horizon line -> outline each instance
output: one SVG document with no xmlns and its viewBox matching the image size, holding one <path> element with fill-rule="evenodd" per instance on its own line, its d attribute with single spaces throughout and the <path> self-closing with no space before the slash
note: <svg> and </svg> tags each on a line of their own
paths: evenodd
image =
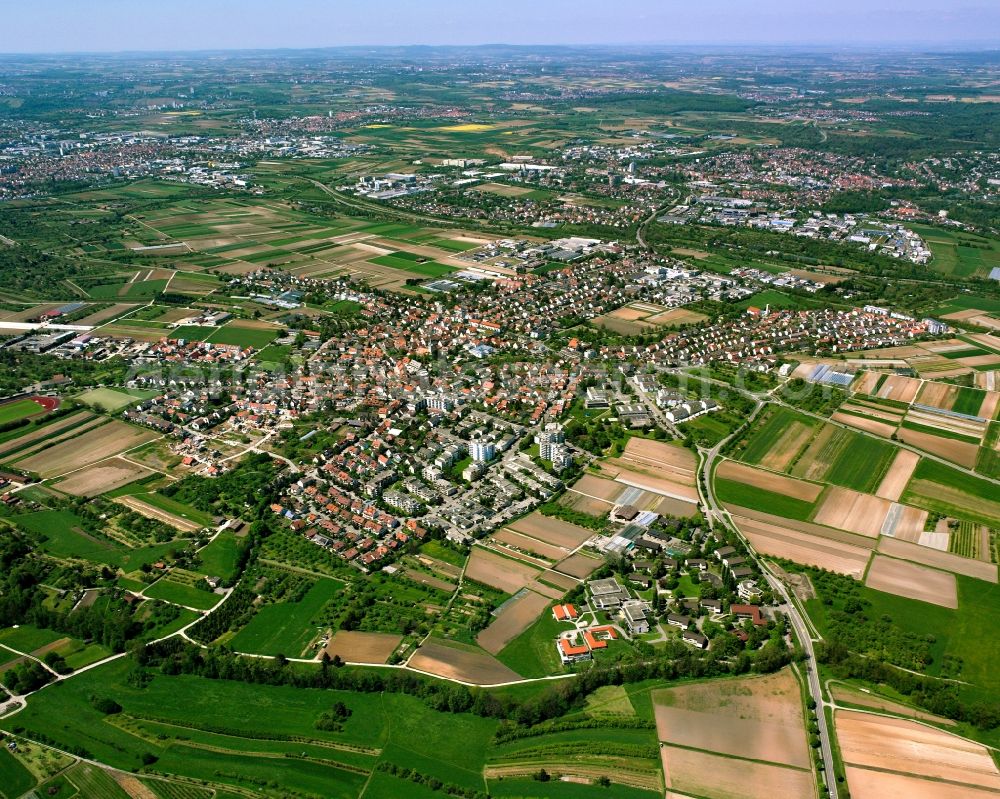
<svg viewBox="0 0 1000 799">
<path fill-rule="evenodd" d="M 726 41 L 676 42 L 620 42 L 524 43 L 485 42 L 462 44 L 430 44 L 417 42 L 402 44 L 340 44 L 305 46 L 262 46 L 254 47 L 121 49 L 0 51 L 0 57 L 35 56 L 112 56 L 145 55 L 285 53 L 350 50 L 381 51 L 423 49 L 486 49 L 491 48 L 530 49 L 624 48 L 641 50 L 707 48 L 753 50 L 777 49 L 806 51 L 835 49 L 857 52 L 891 49 L 895 51 L 906 50 L 925 52 L 929 50 L 944 53 L 1000 52 L 1000 40 L 970 40 L 949 41 L 908 40 L 832 41 L 756 41 L 748 42 Z"/>
</svg>

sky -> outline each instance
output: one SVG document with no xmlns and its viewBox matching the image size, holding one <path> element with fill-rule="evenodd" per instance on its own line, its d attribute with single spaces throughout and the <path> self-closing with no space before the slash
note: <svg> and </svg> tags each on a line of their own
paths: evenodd
<svg viewBox="0 0 1000 799">
<path fill-rule="evenodd" d="M 108 51 L 303 48 L 349 45 L 602 44 L 691 44 L 906 45 L 997 48 L 1000 44 L 1000 2 L 994 0 L 680 0 L 299 0 L 0 0 L 0 52 L 87 52 Z"/>
</svg>

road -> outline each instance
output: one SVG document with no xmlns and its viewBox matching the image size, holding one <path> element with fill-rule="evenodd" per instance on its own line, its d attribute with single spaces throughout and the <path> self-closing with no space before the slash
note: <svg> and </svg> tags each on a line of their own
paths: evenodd
<svg viewBox="0 0 1000 799">
<path fill-rule="evenodd" d="M 434 218 L 407 211 L 388 205 L 374 205 L 343 194 L 316 180 L 309 178 L 302 178 L 330 196 L 337 202 L 347 207 L 361 212 L 374 213 L 406 219 L 438 227 L 454 227 L 459 223 L 451 220 Z M 468 227 L 468 222 L 463 223 Z"/>
<path fill-rule="evenodd" d="M 650 224 L 656 220 L 656 218 L 675 203 L 671 202 L 657 207 L 650 215 L 641 222 L 636 232 L 637 243 L 643 249 L 647 250 L 651 248 L 646 241 L 644 236 L 645 228 Z"/>
<path fill-rule="evenodd" d="M 815 704 L 825 782 L 830 799 L 838 799 L 834 756 L 825 711 L 827 705 L 816 670 L 813 641 L 806 621 L 784 584 L 762 561 L 751 545 L 728 517 L 728 512 L 718 504 L 712 488 L 711 475 L 722 448 L 729 442 L 735 433 L 711 448 L 698 450 L 702 459 L 701 476 L 698 488 L 708 521 L 734 531 L 743 542 L 752 559 L 761 571 L 773 592 L 782 599 L 781 611 L 787 616 L 806 657 L 804 667 L 809 693 Z M 761 397 L 752 395 L 756 405 L 748 420 L 754 420 L 766 404 Z"/>
</svg>

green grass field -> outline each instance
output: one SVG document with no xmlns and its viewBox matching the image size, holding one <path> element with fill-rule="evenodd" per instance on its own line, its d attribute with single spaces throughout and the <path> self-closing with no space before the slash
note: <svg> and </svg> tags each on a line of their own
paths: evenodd
<svg viewBox="0 0 1000 799">
<path fill-rule="evenodd" d="M 209 576 L 218 576 L 226 580 L 230 579 L 235 573 L 239 545 L 239 541 L 233 533 L 225 531 L 217 536 L 215 540 L 199 551 L 199 557 L 201 561 L 200 572 Z"/>
<path fill-rule="evenodd" d="M 114 412 L 131 405 L 136 404 L 142 400 L 155 396 L 159 392 L 145 391 L 130 392 L 107 388 L 97 388 L 84 392 L 76 397 L 80 402 L 92 406 L 98 405 L 105 410 Z"/>
<path fill-rule="evenodd" d="M 814 420 L 785 407 L 776 407 L 771 410 L 766 421 L 762 424 L 755 425 L 745 440 L 745 445 L 738 459 L 753 464 L 759 464 L 774 447 L 777 442 L 784 436 L 791 425 L 797 423 L 813 428 L 818 424 Z"/>
<path fill-rule="evenodd" d="M 175 339 L 182 339 L 186 341 L 206 341 L 211 334 L 215 332 L 217 328 L 209 326 L 189 325 L 182 325 L 171 330 L 165 334 L 168 338 Z"/>
<path fill-rule="evenodd" d="M 387 255 L 370 259 L 370 263 L 389 267 L 431 277 L 440 277 L 458 271 L 453 267 L 431 261 L 421 263 L 394 255 Z"/>
<path fill-rule="evenodd" d="M 263 364 L 280 364 L 287 360 L 294 352 L 294 348 L 289 345 L 282 345 L 270 344 L 255 354 L 254 359 L 256 363 Z"/>
<path fill-rule="evenodd" d="M 28 770 L 3 746 L 0 750 L 0 796 L 4 799 L 17 799 L 35 786 L 36 780 Z"/>
<path fill-rule="evenodd" d="M 919 463 L 900 501 L 934 512 L 964 520 L 975 521 L 994 527 L 1000 527 L 1000 496 L 994 483 L 968 475 L 946 465 L 924 458 Z"/>
<path fill-rule="evenodd" d="M 959 388 L 958 394 L 951 410 L 957 413 L 959 413 L 977 416 L 986 396 L 986 392 L 979 389 L 964 386 Z"/>
<path fill-rule="evenodd" d="M 153 492 L 135 494 L 136 498 L 159 509 L 178 516 L 205 527 L 212 525 L 213 521 L 211 515 L 159 493 Z"/>
<path fill-rule="evenodd" d="M 987 274 L 994 266 L 1000 266 L 1000 241 L 965 232 L 915 224 L 911 228 L 924 238 L 933 255 L 931 267 L 940 273 L 962 277 Z"/>
<path fill-rule="evenodd" d="M 211 343 L 249 347 L 256 349 L 262 349 L 268 346 L 278 335 L 278 331 L 274 329 L 263 329 L 244 327 L 233 322 L 222 327 L 218 328 L 205 339 Z"/>
<path fill-rule="evenodd" d="M 567 624 L 556 621 L 547 610 L 530 626 L 506 645 L 497 655 L 497 659 L 521 675 L 528 678 L 540 677 L 561 673 L 566 670 L 563 666 L 556 650 L 555 639 L 561 633 L 571 628 Z"/>
<path fill-rule="evenodd" d="M 21 652 L 28 653 L 66 637 L 64 634 L 30 625 L 20 625 L 16 628 L 6 628 L 0 632 L 0 642 Z"/>
<path fill-rule="evenodd" d="M 88 292 L 92 298 L 113 300 L 118 299 L 139 299 L 143 298 L 150 299 L 163 291 L 167 283 L 166 279 L 139 281 L 129 283 L 123 282 L 102 284 L 91 287 Z"/>
<path fill-rule="evenodd" d="M 300 657 L 305 649 L 318 633 L 312 621 L 322 611 L 323 607 L 343 589 L 344 584 L 336 580 L 325 578 L 316 581 L 299 602 L 279 602 L 263 606 L 252 619 L 229 643 L 235 651 L 271 655 L 283 654 L 289 657 Z"/>
<path fill-rule="evenodd" d="M 156 771 L 253 790 L 255 779 L 275 780 L 285 791 L 328 797 L 357 797 L 376 759 L 373 755 L 324 746 L 329 743 L 384 750 L 380 758 L 465 787 L 483 789 L 482 769 L 498 722 L 466 714 L 443 714 L 433 711 L 418 698 L 399 694 L 366 694 L 272 686 L 185 676 L 170 677 L 155 673 L 145 686 L 134 686 L 126 680 L 132 665 L 121 659 L 72 678 L 56 690 L 46 689 L 33 696 L 17 720 L 30 734 L 43 734 L 64 747 L 84 747 L 95 759 L 121 769 L 138 770 L 143 751 L 158 757 Z M 317 717 L 339 700 L 353 712 L 339 733 L 316 730 Z M 105 717 L 93 708 L 90 697 L 111 697 L 125 708 L 119 717 Z M 222 736 L 220 728 L 234 733 Z"/>
<path fill-rule="evenodd" d="M 187 607 L 203 610 L 210 609 L 221 600 L 221 596 L 186 583 L 170 579 L 168 576 L 156 582 L 145 591 L 145 595 L 154 599 L 158 599 Z"/>
<path fill-rule="evenodd" d="M 769 513 L 791 519 L 806 521 L 812 514 L 815 504 L 722 478 L 715 478 L 714 486 L 717 497 L 721 502 L 736 505 Z"/>
<path fill-rule="evenodd" d="M 0 405 L 0 425 L 16 421 L 30 416 L 44 413 L 42 406 L 30 399 L 23 399 Z"/>
<path fill-rule="evenodd" d="M 744 309 L 751 307 L 756 307 L 762 310 L 768 307 L 772 310 L 787 309 L 804 309 L 824 306 L 822 301 L 789 295 L 775 289 L 766 289 L 745 300 L 740 301 L 737 306 Z M 699 265 L 703 262 L 698 261 Z"/>
<path fill-rule="evenodd" d="M 887 614 L 900 629 L 930 641 L 933 661 L 927 670 L 929 674 L 936 675 L 945 656 L 962 658 L 961 679 L 972 685 L 961 690 L 977 698 L 988 699 L 1000 691 L 1000 672 L 994 666 L 1000 656 L 1000 586 L 958 575 L 959 609 L 953 610 L 859 586 L 862 597 L 873 604 L 866 613 L 874 619 Z M 807 612 L 822 634 L 827 634 L 829 629 L 826 615 L 829 611 L 820 597 L 806 601 Z"/>
<path fill-rule="evenodd" d="M 823 479 L 833 484 L 865 493 L 871 493 L 878 487 L 887 472 L 897 453 L 897 448 L 889 442 L 850 432 L 850 440 L 837 458 L 830 466 Z"/>
<path fill-rule="evenodd" d="M 155 562 L 176 545 L 168 542 L 139 548 L 127 548 L 111 541 L 91 536 L 84 532 L 83 520 L 68 511 L 46 510 L 16 516 L 11 519 L 17 526 L 45 537 L 41 545 L 45 551 L 59 558 L 79 558 L 95 563 L 121 567 L 130 572 L 142 564 Z"/>
<path fill-rule="evenodd" d="M 974 309 L 995 314 L 1000 312 L 1000 300 L 969 294 L 961 294 L 932 309 L 931 314 L 941 315 Z"/>
<path fill-rule="evenodd" d="M 421 551 L 428 556 L 459 567 L 463 566 L 466 560 L 465 555 L 432 539 L 425 542 L 421 547 Z"/>
</svg>

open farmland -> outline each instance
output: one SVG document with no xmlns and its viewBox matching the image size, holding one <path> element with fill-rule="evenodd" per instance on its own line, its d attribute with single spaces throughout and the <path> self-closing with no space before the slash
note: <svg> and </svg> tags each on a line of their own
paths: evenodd
<svg viewBox="0 0 1000 799">
<path fill-rule="evenodd" d="M 855 428 L 855 429 L 885 438 L 890 438 L 896 430 L 896 425 L 865 416 L 861 416 L 851 413 L 846 413 L 838 411 L 830 416 L 832 421 Z"/>
<path fill-rule="evenodd" d="M 451 642 L 440 642 L 433 638 L 425 641 L 410 659 L 408 665 L 413 669 L 444 678 L 477 685 L 494 685 L 519 680 L 520 676 L 491 656 L 474 648 Z"/>
<path fill-rule="evenodd" d="M 733 512 L 735 507 L 744 507 L 771 513 L 791 519 L 806 520 L 813 514 L 814 503 L 739 482 L 715 476 L 714 483 L 714 490 L 720 502 Z"/>
<path fill-rule="evenodd" d="M 54 484 L 55 488 L 69 494 L 90 497 L 116 489 L 154 474 L 155 472 L 121 458 L 112 458 L 86 469 L 80 470 Z"/>
<path fill-rule="evenodd" d="M 4 441 L 0 442 L 0 456 L 24 448 L 29 445 L 49 438 L 94 418 L 90 412 L 82 410 L 36 427 L 28 427 L 27 432 Z"/>
<path fill-rule="evenodd" d="M 711 799 L 730 799 L 735 796 L 751 799 L 772 799 L 776 796 L 812 797 L 816 795 L 815 780 L 811 768 L 800 689 L 789 669 L 768 677 L 699 684 L 654 692 L 652 696 L 668 796 L 696 796 Z"/>
<path fill-rule="evenodd" d="M 994 564 L 962 557 L 955 554 L 893 538 L 883 537 L 878 544 L 878 552 L 935 568 L 945 570 L 993 583 L 998 583 L 997 566 Z"/>
<path fill-rule="evenodd" d="M 477 642 L 484 650 L 494 655 L 504 648 L 506 644 L 530 626 L 551 603 L 549 598 L 529 590 L 514 599 L 504 604 L 488 627 L 477 635 Z"/>
<path fill-rule="evenodd" d="M 869 537 L 878 537 L 882 529 L 891 504 L 887 500 L 843 488 L 835 487 L 828 491 L 814 518 L 816 523 L 845 530 Z"/>
<path fill-rule="evenodd" d="M 696 467 L 696 458 L 690 450 L 680 446 L 651 439 L 634 436 L 629 439 L 622 454 L 617 460 L 639 471 L 650 470 L 655 474 L 663 474 L 681 480 L 687 478 L 693 480 L 693 473 Z"/>
<path fill-rule="evenodd" d="M 569 550 L 575 548 L 593 536 L 593 531 L 553 517 L 548 517 L 536 512 L 509 524 L 510 529 L 532 538 Z"/>
<path fill-rule="evenodd" d="M 878 390 L 877 396 L 882 399 L 887 399 L 908 404 L 914 400 L 921 385 L 921 380 L 900 375 L 889 375 Z"/>
<path fill-rule="evenodd" d="M 597 498 L 610 504 L 614 502 L 616 498 L 622 491 L 621 485 L 609 480 L 590 474 L 584 474 L 569 490 L 591 497 Z"/>
<path fill-rule="evenodd" d="M 876 492 L 877 496 L 893 501 L 899 500 L 915 469 L 920 459 L 919 455 L 909 450 L 898 449 L 891 466 L 879 485 Z"/>
<path fill-rule="evenodd" d="M 773 522 L 734 516 L 734 521 L 739 529 L 759 553 L 814 566 L 861 579 L 871 555 L 871 549 L 842 541 L 820 537 Z"/>
<path fill-rule="evenodd" d="M 897 450 L 893 445 L 832 424 L 825 424 L 811 439 L 790 470 L 793 475 L 809 480 L 829 482 L 839 486 L 869 493 L 878 486 L 891 465 Z"/>
<path fill-rule="evenodd" d="M 580 579 L 584 579 L 603 565 L 603 560 L 582 551 L 570 556 L 556 564 L 555 570 Z"/>
<path fill-rule="evenodd" d="M 108 423 L 108 418 L 101 416 L 92 416 L 79 424 L 40 440 L 36 439 L 26 446 L 15 448 L 14 452 L 3 460 L 8 463 L 15 463 L 20 460 L 25 460 L 30 456 L 44 449 L 49 449 L 57 443 L 82 436 L 83 433 L 93 430 Z"/>
<path fill-rule="evenodd" d="M 939 463 L 924 459 L 918 465 L 902 497 L 902 501 L 927 510 L 960 519 L 980 522 L 989 526 L 1000 527 L 1000 503 L 995 484 L 963 473 Z"/>
<path fill-rule="evenodd" d="M 496 554 L 482 547 L 478 546 L 473 548 L 465 573 L 467 578 L 501 590 L 505 593 L 514 594 L 536 578 L 540 573 L 538 569 L 524 562 Z"/>
<path fill-rule="evenodd" d="M 816 792 L 812 774 L 808 771 L 783 767 L 767 763 L 745 761 L 704 752 L 665 746 L 660 749 L 669 799 L 681 799 L 695 796 L 707 799 L 731 799 L 738 796 L 742 799 L 773 799 L 777 797 L 814 797 Z"/>
<path fill-rule="evenodd" d="M 975 467 L 979 452 L 977 443 L 938 435 L 930 431 L 910 429 L 903 427 L 898 432 L 899 440 L 964 467 L 971 469 Z"/>
<path fill-rule="evenodd" d="M 835 714 L 836 731 L 843 759 L 848 768 L 848 783 L 852 796 L 862 799 L 880 799 L 886 796 L 905 796 L 917 799 L 937 799 L 941 797 L 985 797 L 1000 792 L 1000 770 L 984 746 L 911 720 L 891 718 L 838 708 Z"/>
<path fill-rule="evenodd" d="M 516 549 L 530 553 L 549 560 L 558 560 L 566 556 L 568 550 L 507 529 L 502 529 L 501 531 L 492 535 L 492 540 Z"/>
<path fill-rule="evenodd" d="M 812 436 L 816 423 L 809 418 L 783 407 L 772 407 L 764 418 L 758 421 L 735 452 L 738 459 L 778 472 L 785 471 Z"/>
<path fill-rule="evenodd" d="M 291 657 L 305 657 L 307 648 L 318 635 L 316 619 L 328 602 L 332 601 L 344 588 L 343 583 L 327 578 L 317 579 L 299 601 L 279 602 L 265 605 L 259 609 L 251 620 L 229 643 L 237 651 L 268 655 L 284 654 Z"/>
<path fill-rule="evenodd" d="M 880 554 L 875 554 L 865 579 L 865 584 L 870 588 L 954 609 L 958 607 L 957 585 L 954 574 L 935 570 L 904 561 L 886 557 Z"/>
<path fill-rule="evenodd" d="M 402 636 L 394 634 L 340 630 L 334 634 L 323 651 L 331 657 L 339 656 L 344 662 L 350 663 L 385 664 L 401 642 Z"/>
<path fill-rule="evenodd" d="M 822 485 L 799 480 L 732 461 L 725 461 L 717 468 L 716 475 L 720 478 L 739 483 L 751 488 L 756 488 L 809 502 L 815 502 L 818 498 L 823 489 Z"/>
<path fill-rule="evenodd" d="M 653 696 L 658 734 L 661 741 L 679 746 L 808 769 L 810 764 L 800 686 L 790 670 L 786 669 L 773 675 L 741 680 L 702 683 L 654 692 Z"/>
<path fill-rule="evenodd" d="M 76 437 L 68 439 L 17 462 L 19 468 L 36 472 L 45 479 L 88 466 L 159 437 L 158 433 L 131 426 L 116 419 L 108 423 Z"/>
</svg>

